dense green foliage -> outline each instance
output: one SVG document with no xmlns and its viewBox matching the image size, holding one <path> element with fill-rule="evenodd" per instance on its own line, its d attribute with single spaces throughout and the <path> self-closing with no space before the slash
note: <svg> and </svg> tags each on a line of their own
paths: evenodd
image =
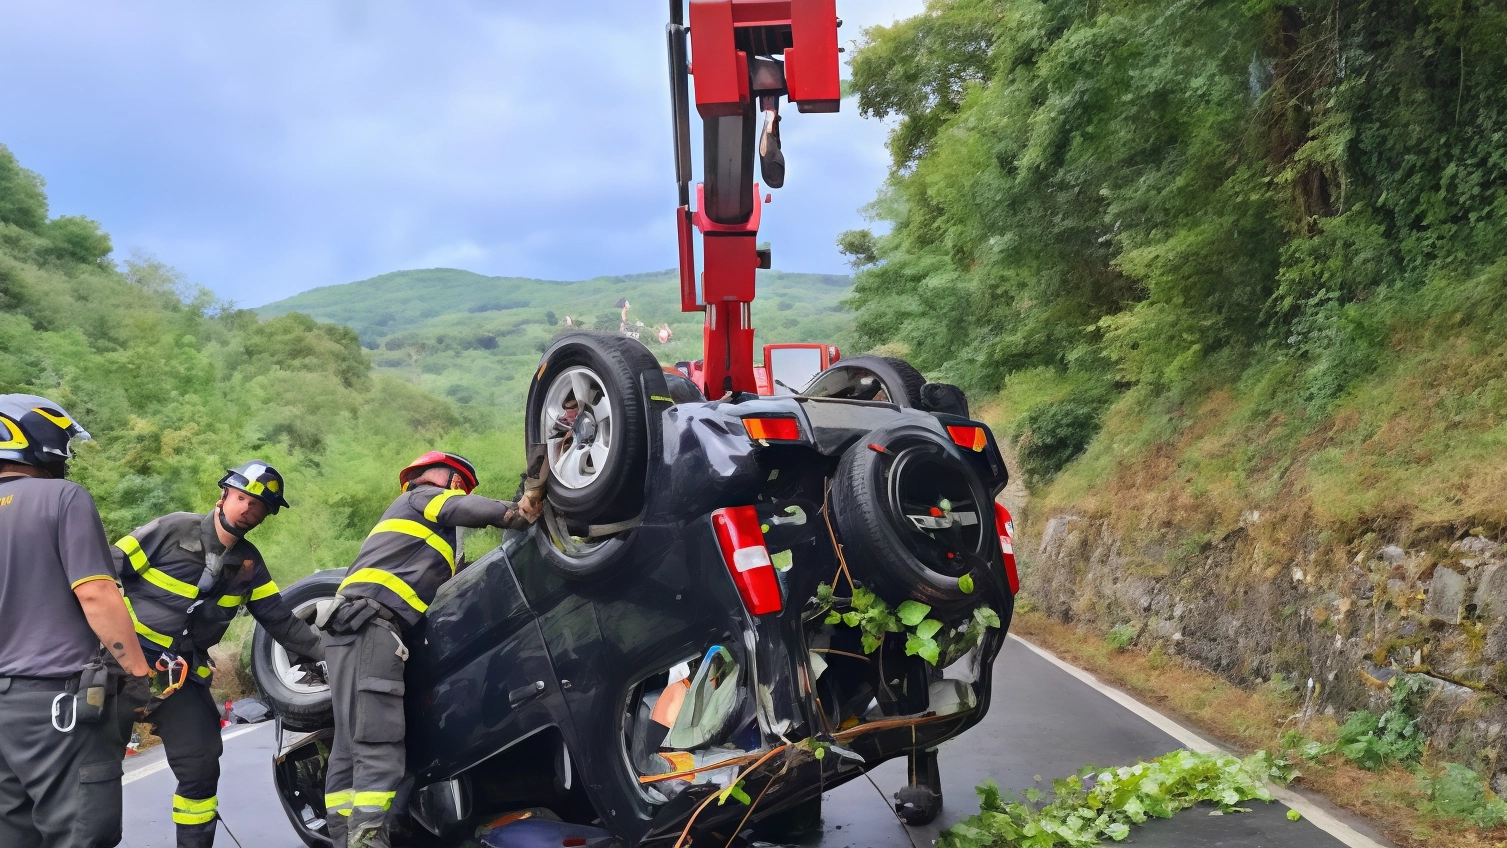
<svg viewBox="0 0 1507 848">
<path fill-rule="evenodd" d="M 1009 799 L 991 779 L 978 787 L 981 811 L 948 829 L 937 842 L 938 848 L 1093 848 L 1105 840 L 1123 841 L 1130 834 L 1132 825 L 1143 824 L 1151 818 L 1168 818 L 1199 803 L 1209 803 L 1226 813 L 1240 811 L 1240 803 L 1253 799 L 1272 802 L 1267 781 L 1289 782 L 1292 772 L 1262 751 L 1243 760 L 1227 754 L 1202 754 L 1179 749 L 1151 761 L 1110 769 L 1088 766 L 1072 777 L 1053 781 L 1052 801 L 1041 806 L 1042 794 L 1034 788 L 1026 791 L 1024 799 Z"/>
<path fill-rule="evenodd" d="M 393 373 L 462 404 L 517 409 L 521 404 L 540 353 L 569 317 L 576 327 L 617 332 L 622 322 L 620 300 L 630 303 L 629 326 L 666 363 L 701 358 L 701 314 L 679 312 L 678 272 L 671 271 L 570 282 L 490 277 L 450 268 L 395 272 L 361 282 L 315 289 L 257 310 L 264 318 L 296 311 L 354 328 L 380 373 Z M 845 343 L 853 315 L 841 303 L 851 292 L 849 277 L 765 271 L 759 274 L 759 297 L 753 306 L 759 344 L 804 341 Z M 669 324 L 675 337 L 664 346 L 655 337 L 660 324 Z"/>
<path fill-rule="evenodd" d="M 1501 3 L 1211 1 L 931 0 L 921 16 L 869 31 L 853 62 L 854 86 L 864 114 L 896 117 L 891 179 L 871 211 L 894 226 L 888 235 L 846 234 L 840 244 L 860 267 L 854 299 L 862 342 L 902 344 L 916 364 L 973 388 L 999 389 L 1011 375 L 1032 369 L 1101 376 L 1175 396 L 1214 375 L 1231 384 L 1253 369 L 1269 373 L 1277 394 L 1311 410 L 1325 408 L 1386 356 L 1390 331 L 1432 309 L 1498 309 L 1500 274 L 1470 289 L 1476 301 L 1423 296 L 1484 275 L 1507 251 L 1507 22 Z M 1049 425 L 1065 447 L 1041 462 L 1048 472 L 1076 441 L 1093 410 L 1080 408 Z"/>
<path fill-rule="evenodd" d="M 513 430 L 498 428 L 483 410 L 461 410 L 394 377 L 374 376 L 353 331 L 292 313 L 268 321 L 220 302 L 161 264 L 147 260 L 127 262 L 121 271 L 107 260 L 111 242 L 95 223 L 82 218 L 49 218 L 42 181 L 0 146 L 0 390 L 38 393 L 59 401 L 91 431 L 95 440 L 82 446 L 72 474 L 93 493 L 110 533 L 119 535 L 168 511 L 208 509 L 219 491 L 214 486 L 226 467 L 257 455 L 273 463 L 287 476 L 292 508 L 272 518 L 250 538 L 265 552 L 275 576 L 285 581 L 316 568 L 345 567 L 396 491 L 396 470 L 420 452 L 440 445 L 469 454 L 480 464 L 488 494 L 511 495 L 522 461 L 521 440 Z"/>
</svg>

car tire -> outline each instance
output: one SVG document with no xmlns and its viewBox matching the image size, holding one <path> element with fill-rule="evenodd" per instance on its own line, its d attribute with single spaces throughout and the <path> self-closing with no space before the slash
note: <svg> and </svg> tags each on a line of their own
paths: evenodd
<svg viewBox="0 0 1507 848">
<path fill-rule="evenodd" d="M 576 522 L 598 524 L 622 521 L 638 515 L 643 505 L 648 448 L 645 395 L 639 378 L 647 371 L 657 376 L 659 386 L 664 382 L 657 360 L 642 344 L 629 339 L 596 333 L 572 332 L 559 336 L 545 352 L 528 394 L 526 429 L 529 444 L 547 443 L 551 471 L 547 500 L 557 511 Z M 576 403 L 576 422 L 567 428 L 562 421 L 566 402 Z"/>
<path fill-rule="evenodd" d="M 862 355 L 843 359 L 815 377 L 803 394 L 809 396 L 869 400 L 877 396 L 864 397 L 862 392 L 857 392 L 856 375 L 868 375 L 876 378 L 889 402 L 905 408 L 924 408 L 922 389 L 927 383 L 926 378 L 915 368 L 903 359 L 870 355 Z"/>
<path fill-rule="evenodd" d="M 926 425 L 899 421 L 877 429 L 847 451 L 840 462 L 833 483 L 833 514 L 853 575 L 867 583 L 891 604 L 910 598 L 932 605 L 944 614 L 962 610 L 973 597 L 961 587 L 960 579 L 968 574 L 975 586 L 989 585 L 988 569 L 995 541 L 992 500 L 972 467 L 953 443 Z"/>
<path fill-rule="evenodd" d="M 286 679 L 288 665 L 286 652 L 263 627 L 257 626 L 253 636 L 251 660 L 251 672 L 263 700 L 289 731 L 310 732 L 330 727 L 332 723 L 332 706 L 328 686 L 299 685 Z M 344 570 L 337 569 L 317 572 L 281 590 L 282 599 L 297 613 L 308 614 L 315 602 L 334 597 L 345 574 Z"/>
</svg>

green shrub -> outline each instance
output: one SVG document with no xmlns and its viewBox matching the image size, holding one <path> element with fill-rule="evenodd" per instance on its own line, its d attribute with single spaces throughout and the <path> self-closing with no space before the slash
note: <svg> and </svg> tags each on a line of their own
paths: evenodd
<svg viewBox="0 0 1507 848">
<path fill-rule="evenodd" d="M 1125 649 L 1135 642 L 1139 634 L 1138 629 L 1131 623 L 1122 623 L 1111 629 L 1105 638 L 1108 643 L 1118 649 Z"/>
<path fill-rule="evenodd" d="M 1419 780 L 1420 788 L 1427 793 L 1426 810 L 1446 817 L 1468 822 L 1483 828 L 1490 828 L 1507 822 L 1507 803 L 1492 794 L 1482 776 L 1469 768 L 1455 763 L 1446 763 L 1437 775 L 1422 775 Z"/>
<path fill-rule="evenodd" d="M 1083 452 L 1100 430 L 1104 414 L 1113 399 L 1113 393 L 1101 383 L 1091 382 L 1073 390 L 1064 399 L 1038 406 L 1025 414 L 1017 424 L 1013 435 L 1017 445 L 1019 460 L 1028 480 L 1035 486 L 1048 481 Z"/>
<path fill-rule="evenodd" d="M 1411 675 L 1400 675 L 1394 682 L 1389 709 L 1379 717 L 1365 710 L 1352 712 L 1340 730 L 1332 749 L 1364 769 L 1376 770 L 1394 762 L 1415 762 L 1422 753 L 1426 741 L 1416 722 L 1416 716 L 1424 691 Z"/>
</svg>

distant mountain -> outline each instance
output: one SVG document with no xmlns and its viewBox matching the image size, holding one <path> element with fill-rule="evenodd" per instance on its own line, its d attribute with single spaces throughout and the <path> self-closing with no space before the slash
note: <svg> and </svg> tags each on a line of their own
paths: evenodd
<svg viewBox="0 0 1507 848">
<path fill-rule="evenodd" d="M 664 363 L 700 357 L 701 314 L 680 312 L 677 270 L 569 282 L 486 276 L 452 268 L 393 272 L 363 281 L 311 290 L 255 310 L 265 318 L 295 312 L 354 328 L 378 368 L 395 373 L 464 404 L 507 405 L 520 403 L 540 353 L 553 336 L 565 329 L 567 315 L 579 327 L 617 332 L 621 321 L 620 301 L 629 302 L 629 324 Z M 840 345 L 847 339 L 853 316 L 841 303 L 851 292 L 851 277 L 766 271 L 759 274 L 759 296 L 753 307 L 759 344 L 796 341 L 830 341 Z M 661 324 L 669 324 L 675 339 L 661 346 L 655 334 Z"/>
</svg>

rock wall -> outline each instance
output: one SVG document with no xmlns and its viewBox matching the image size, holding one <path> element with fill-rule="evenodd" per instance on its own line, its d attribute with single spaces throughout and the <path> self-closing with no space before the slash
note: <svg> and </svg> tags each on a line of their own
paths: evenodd
<svg viewBox="0 0 1507 848">
<path fill-rule="evenodd" d="M 1236 530 L 1219 537 L 1182 536 L 1170 531 L 1125 533 L 1105 519 L 1063 514 L 1026 528 L 1025 597 L 1047 615 L 1105 630 L 1125 623 L 1137 627 L 1139 647 L 1157 646 L 1241 684 L 1269 681 L 1277 673 L 1301 686 L 1311 677 L 1316 687 L 1310 709 L 1343 716 L 1349 709 L 1386 709 L 1388 681 L 1399 672 L 1422 673 L 1433 688 L 1420 718 L 1434 756 L 1488 770 L 1496 786 L 1507 787 L 1507 737 L 1507 705 L 1507 546 L 1474 533 L 1440 538 L 1404 533 L 1412 548 L 1367 536 L 1361 543 L 1338 544 L 1319 531 L 1285 535 L 1263 525 L 1259 512 L 1249 512 Z"/>
</svg>

